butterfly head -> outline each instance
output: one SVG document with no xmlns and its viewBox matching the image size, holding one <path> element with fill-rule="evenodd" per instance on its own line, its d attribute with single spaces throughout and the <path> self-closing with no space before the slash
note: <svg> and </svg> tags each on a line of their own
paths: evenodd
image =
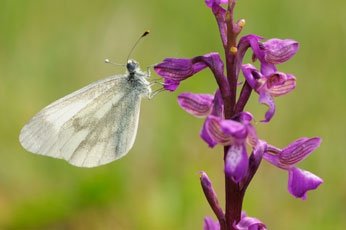
<svg viewBox="0 0 346 230">
<path fill-rule="evenodd" d="M 139 63 L 132 59 L 131 59 L 127 61 L 126 67 L 127 69 L 130 74 L 133 73 L 135 73 L 139 68 Z"/>
</svg>

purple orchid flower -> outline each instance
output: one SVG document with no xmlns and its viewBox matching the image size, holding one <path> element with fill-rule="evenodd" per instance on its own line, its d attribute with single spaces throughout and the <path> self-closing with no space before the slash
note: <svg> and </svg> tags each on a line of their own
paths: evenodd
<svg viewBox="0 0 346 230">
<path fill-rule="evenodd" d="M 205 142 L 211 147 L 215 147 L 218 143 L 225 146 L 230 145 L 225 164 L 225 173 L 229 176 L 236 182 L 238 182 L 246 175 L 248 167 L 248 156 L 246 148 L 246 141 L 249 136 L 249 143 L 253 143 L 255 139 L 257 139 L 256 133 L 253 127 L 250 123 L 252 119 L 252 115 L 249 113 L 242 113 L 240 118 L 245 124 L 232 120 L 226 120 L 222 118 L 221 114 L 216 111 L 222 111 L 221 99 L 217 96 L 221 94 L 217 93 L 215 98 L 219 98 L 214 104 L 214 97 L 209 94 L 201 94 L 183 93 L 178 96 L 178 103 L 185 111 L 197 117 L 206 117 L 206 119 L 200 135 Z"/>
<path fill-rule="evenodd" d="M 191 77 L 204 69 L 209 68 L 217 84 L 217 88 L 214 94 L 198 94 L 187 92 L 179 94 L 178 103 L 183 110 L 196 117 L 205 119 L 200 134 L 203 141 L 207 143 L 209 147 L 223 146 L 224 151 L 225 197 L 225 211 L 221 208 L 215 191 L 209 178 L 205 172 L 201 172 L 200 180 L 203 191 L 208 202 L 218 220 L 215 221 L 207 216 L 204 220 L 204 230 L 265 230 L 266 226 L 256 218 L 247 216 L 242 210 L 242 203 L 246 190 L 257 171 L 263 158 L 275 166 L 288 172 L 288 191 L 297 198 L 306 199 L 306 193 L 319 187 L 323 180 L 316 175 L 298 168 L 296 164 L 304 159 L 320 145 L 320 138 L 300 138 L 285 148 L 281 149 L 274 147 L 258 137 L 251 113 L 244 111 L 253 90 L 259 95 L 259 103 L 269 106 L 262 122 L 269 122 L 275 114 L 275 109 L 274 97 L 285 95 L 292 91 L 296 85 L 296 79 L 293 75 L 278 71 L 277 66 L 291 59 L 299 49 L 299 43 L 291 39 L 281 39 L 275 38 L 264 41 L 263 37 L 253 34 L 241 37 L 237 43 L 237 38 L 245 24 L 245 19 L 240 19 L 235 23 L 233 11 L 237 0 L 205 0 L 205 4 L 210 8 L 217 22 L 225 55 L 225 62 L 223 62 L 219 54 L 214 52 L 191 58 L 167 58 L 153 68 L 164 80 L 164 89 L 171 91 L 177 90 L 181 82 Z M 252 50 L 252 61 L 259 61 L 260 68 L 242 62 L 248 50 Z M 240 93 L 237 93 L 239 85 L 239 76 L 242 71 L 244 79 Z M 222 4 L 227 4 L 226 9 Z"/>
<path fill-rule="evenodd" d="M 253 61 L 258 59 L 261 64 L 261 72 L 263 75 L 267 75 L 273 72 L 276 72 L 275 64 L 280 64 L 285 62 L 292 58 L 297 52 L 299 48 L 299 43 L 291 39 L 281 39 L 273 38 L 275 39 L 270 39 L 262 43 L 261 41 L 263 38 L 257 35 L 251 34 L 242 37 L 239 42 L 238 47 L 239 52 L 237 53 L 238 69 L 241 63 L 248 48 L 251 48 L 253 52 Z"/>
<path fill-rule="evenodd" d="M 223 63 L 218 53 L 210 53 L 205 55 L 195 57 L 191 59 L 166 58 L 163 62 L 158 64 L 153 67 L 156 73 L 164 78 L 164 89 L 171 91 L 175 91 L 179 85 L 181 81 L 186 79 L 197 73 L 207 67 L 209 67 L 218 78 L 223 82 L 224 75 L 223 74 Z"/>
<path fill-rule="evenodd" d="M 265 115 L 263 122 L 269 122 L 273 116 L 275 112 L 275 104 L 273 98 L 279 96 L 284 95 L 290 92 L 295 88 L 296 84 L 296 80 L 294 76 L 290 74 L 286 74 L 281 72 L 272 72 L 268 75 L 264 75 L 256 69 L 253 65 L 249 64 L 242 65 L 242 70 L 245 78 L 250 86 L 259 94 L 259 102 L 268 106 L 268 110 Z"/>
<path fill-rule="evenodd" d="M 317 137 L 314 138 L 301 138 L 295 141 L 283 149 L 279 149 L 273 146 L 269 146 L 266 152 L 264 153 L 263 158 L 275 166 L 284 170 L 288 171 L 288 189 L 291 194 L 297 198 L 306 199 L 306 195 L 307 191 L 316 189 L 323 181 L 322 179 L 315 175 L 307 171 L 302 170 L 294 166 L 298 163 L 305 159 L 309 155 L 317 148 L 318 148 L 321 142 L 321 139 Z"/>
</svg>

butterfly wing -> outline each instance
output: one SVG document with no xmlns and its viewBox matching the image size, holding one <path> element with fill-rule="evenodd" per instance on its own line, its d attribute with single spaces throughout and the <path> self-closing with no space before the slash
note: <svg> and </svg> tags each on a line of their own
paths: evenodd
<svg viewBox="0 0 346 230">
<path fill-rule="evenodd" d="M 56 101 L 44 108 L 29 121 L 22 129 L 19 138 L 22 145 L 25 149 L 31 152 L 56 158 L 64 159 L 75 166 L 84 167 L 94 167 L 108 163 L 125 155 L 131 148 L 134 142 L 137 130 L 141 96 L 129 87 L 126 76 L 114 76 L 91 84 Z"/>
</svg>

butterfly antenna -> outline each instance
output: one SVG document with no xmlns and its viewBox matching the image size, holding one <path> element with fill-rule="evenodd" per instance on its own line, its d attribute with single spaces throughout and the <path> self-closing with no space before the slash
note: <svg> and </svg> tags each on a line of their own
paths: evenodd
<svg viewBox="0 0 346 230">
<path fill-rule="evenodd" d="M 137 40 L 130 51 L 128 56 L 127 59 L 126 63 L 127 63 L 129 59 L 135 48 L 142 38 L 148 35 L 150 32 L 149 30 L 148 30 L 144 32 Z"/>
<path fill-rule="evenodd" d="M 125 66 L 125 64 L 121 64 L 113 62 L 108 59 L 105 59 L 104 61 L 105 63 L 114 65 L 119 66 Z"/>
</svg>

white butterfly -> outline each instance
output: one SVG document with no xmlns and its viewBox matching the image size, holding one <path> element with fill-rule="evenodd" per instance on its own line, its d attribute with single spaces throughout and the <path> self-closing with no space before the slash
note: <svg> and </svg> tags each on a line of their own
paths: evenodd
<svg viewBox="0 0 346 230">
<path fill-rule="evenodd" d="M 93 83 L 58 100 L 47 106 L 34 116 L 22 129 L 19 138 L 20 142 L 25 149 L 31 152 L 51 157 L 63 159 L 76 166 L 83 167 L 94 167 L 105 164 L 120 158 L 127 154 L 132 147 L 136 136 L 140 109 L 141 97 L 150 97 L 151 93 L 151 89 L 150 84 L 147 80 L 150 74 L 141 71 L 137 62 L 133 60 L 129 60 L 126 65 L 127 69 L 127 73 L 123 75 L 116 75 Z"/>
</svg>

